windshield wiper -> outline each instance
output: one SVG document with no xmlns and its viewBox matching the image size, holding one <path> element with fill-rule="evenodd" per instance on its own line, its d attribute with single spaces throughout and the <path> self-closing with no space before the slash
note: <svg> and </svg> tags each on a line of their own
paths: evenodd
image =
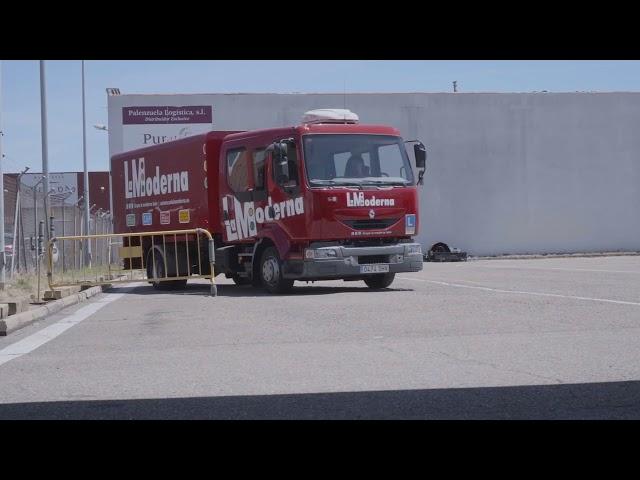
<svg viewBox="0 0 640 480">
<path fill-rule="evenodd" d="M 365 180 L 361 183 L 364 185 L 379 185 L 400 186 L 405 186 L 410 184 L 410 182 L 408 181 L 403 181 L 385 180 L 382 179 L 378 180 Z"/>
<path fill-rule="evenodd" d="M 316 184 L 322 185 L 341 186 L 355 186 L 360 187 L 363 185 L 359 182 L 347 181 L 339 181 L 335 180 L 313 179 L 309 183 L 313 185 Z"/>
</svg>

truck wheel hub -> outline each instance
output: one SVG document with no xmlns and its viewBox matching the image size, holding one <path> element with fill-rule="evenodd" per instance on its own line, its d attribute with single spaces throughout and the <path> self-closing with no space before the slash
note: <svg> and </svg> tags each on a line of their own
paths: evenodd
<svg viewBox="0 0 640 480">
<path fill-rule="evenodd" d="M 279 270 L 278 263 L 275 258 L 271 257 L 264 262 L 262 269 L 263 278 L 266 282 L 271 283 L 275 282 L 278 276 Z"/>
</svg>

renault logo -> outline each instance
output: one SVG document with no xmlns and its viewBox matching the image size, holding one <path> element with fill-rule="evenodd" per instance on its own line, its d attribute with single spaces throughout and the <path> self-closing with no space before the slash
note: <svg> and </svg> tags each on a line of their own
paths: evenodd
<svg viewBox="0 0 640 480">
<path fill-rule="evenodd" d="M 375 215 L 375 211 L 373 209 L 369 211 L 369 217 L 370 219 L 374 219 Z"/>
</svg>

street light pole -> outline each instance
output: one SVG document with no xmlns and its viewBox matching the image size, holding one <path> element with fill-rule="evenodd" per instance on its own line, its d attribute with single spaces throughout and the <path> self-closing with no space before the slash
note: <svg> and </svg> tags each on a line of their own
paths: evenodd
<svg viewBox="0 0 640 480">
<path fill-rule="evenodd" d="M 90 203 L 89 192 L 89 181 L 87 165 L 86 150 L 86 121 L 85 98 L 85 85 L 84 64 L 84 60 L 82 60 L 82 90 L 83 136 L 83 155 L 84 177 L 84 221 L 87 226 L 87 233 L 89 233 L 89 207 Z M 91 244 L 87 239 L 85 251 L 85 265 L 91 268 Z"/>
<path fill-rule="evenodd" d="M 110 212 L 113 212 L 113 190 L 112 183 L 111 164 L 109 164 L 109 190 Z M 109 131 L 108 126 L 101 124 L 97 124 L 93 126 L 95 129 L 104 131 L 108 133 Z M 114 228 L 113 221 L 113 216 L 111 215 L 108 220 L 112 233 Z"/>
</svg>

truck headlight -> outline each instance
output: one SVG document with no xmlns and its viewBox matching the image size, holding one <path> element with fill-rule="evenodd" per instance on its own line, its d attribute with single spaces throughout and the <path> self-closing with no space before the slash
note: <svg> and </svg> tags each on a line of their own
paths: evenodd
<svg viewBox="0 0 640 480">
<path fill-rule="evenodd" d="M 410 244 L 405 247 L 406 256 L 407 255 L 422 255 L 421 245 L 419 244 Z"/>
<path fill-rule="evenodd" d="M 305 259 L 316 259 L 337 258 L 337 251 L 332 248 L 321 248 L 317 249 L 305 249 Z"/>
</svg>

